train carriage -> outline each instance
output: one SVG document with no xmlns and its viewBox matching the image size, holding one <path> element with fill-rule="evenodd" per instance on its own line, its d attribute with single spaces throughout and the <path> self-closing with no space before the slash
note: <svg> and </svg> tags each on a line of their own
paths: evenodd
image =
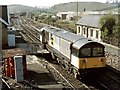
<svg viewBox="0 0 120 90">
<path fill-rule="evenodd" d="M 80 73 L 86 71 L 84 72 L 89 71 L 93 69 L 96 70 L 94 69 L 102 68 L 106 66 L 106 59 L 104 53 L 104 49 L 105 47 L 101 44 L 88 39 L 83 37 L 61 29 L 53 27 L 45 27 L 41 29 L 42 31 L 41 35 L 42 39 L 42 41 L 45 45 L 47 49 L 51 52 L 52 56 L 68 70 L 69 70 L 73 72 L 75 76 L 79 75 Z"/>
</svg>

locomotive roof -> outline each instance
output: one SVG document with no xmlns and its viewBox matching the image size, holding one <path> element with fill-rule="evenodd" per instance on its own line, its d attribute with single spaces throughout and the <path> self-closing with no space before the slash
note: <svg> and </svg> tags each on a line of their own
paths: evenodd
<svg viewBox="0 0 120 90">
<path fill-rule="evenodd" d="M 54 27 L 45 27 L 45 31 L 46 31 L 53 34 L 58 36 L 66 40 L 74 43 L 75 42 L 82 39 L 87 39 L 85 37 L 78 35 L 75 34 L 62 29 Z"/>
<path fill-rule="evenodd" d="M 74 48 L 79 49 L 85 45 L 89 44 L 89 43 L 93 44 L 94 43 L 101 45 L 103 47 L 105 46 L 99 43 L 86 38 L 84 39 L 83 39 L 76 41 L 73 45 Z"/>
<path fill-rule="evenodd" d="M 59 28 L 53 27 L 44 27 L 43 29 L 48 32 L 58 36 L 64 39 L 73 43 L 73 47 L 76 47 L 74 48 L 79 49 L 85 45 L 87 45 L 89 43 L 93 44 L 93 42 L 98 44 L 104 47 L 105 46 L 97 42 L 95 42 L 89 39 L 82 36 L 78 35 L 75 34 L 64 30 Z"/>
<path fill-rule="evenodd" d="M 69 41 L 74 42 L 81 39 L 84 39 L 84 37 L 79 35 L 77 35 L 73 33 L 64 33 L 66 34 L 62 34 L 61 37 L 62 38 L 63 38 Z"/>
<path fill-rule="evenodd" d="M 45 27 L 44 30 L 55 35 L 60 36 L 61 36 L 61 34 L 69 33 L 69 32 L 59 28 L 53 27 Z"/>
<path fill-rule="evenodd" d="M 82 40 L 84 39 L 80 40 L 74 43 L 73 46 L 74 47 L 77 49 L 79 49 L 83 46 L 88 43 L 93 42 L 93 41 L 86 39 Z"/>
</svg>

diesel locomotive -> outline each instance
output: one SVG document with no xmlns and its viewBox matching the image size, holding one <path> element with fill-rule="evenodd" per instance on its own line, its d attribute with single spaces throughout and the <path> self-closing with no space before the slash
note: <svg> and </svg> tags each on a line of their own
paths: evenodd
<svg viewBox="0 0 120 90">
<path fill-rule="evenodd" d="M 61 65 L 70 72 L 74 74 L 75 78 L 76 77 L 85 73 L 96 71 L 98 71 L 106 67 L 106 61 L 104 49 L 105 49 L 104 45 L 101 44 L 97 42 L 91 40 L 87 38 L 85 38 L 81 36 L 59 28 L 47 26 L 48 27 L 43 27 L 40 31 L 40 41 L 44 44 L 46 49 L 50 52 L 53 58 L 58 61 L 59 64 Z"/>
</svg>

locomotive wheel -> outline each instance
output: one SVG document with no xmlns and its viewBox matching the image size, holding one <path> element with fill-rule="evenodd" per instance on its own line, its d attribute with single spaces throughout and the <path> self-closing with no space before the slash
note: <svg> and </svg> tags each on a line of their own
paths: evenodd
<svg viewBox="0 0 120 90">
<path fill-rule="evenodd" d="M 78 73 L 76 69 L 73 69 L 73 74 L 75 78 L 78 78 Z"/>
<path fill-rule="evenodd" d="M 73 69 L 72 68 L 68 68 L 70 69 L 68 70 L 71 75 L 73 71 Z"/>
<path fill-rule="evenodd" d="M 59 66 L 62 68 L 62 63 L 60 59 L 58 61 Z"/>
<path fill-rule="evenodd" d="M 51 53 L 52 58 L 55 60 L 58 58 L 53 54 L 55 53 Z"/>
<path fill-rule="evenodd" d="M 60 64 L 60 59 L 58 58 L 56 59 L 58 64 Z"/>
</svg>

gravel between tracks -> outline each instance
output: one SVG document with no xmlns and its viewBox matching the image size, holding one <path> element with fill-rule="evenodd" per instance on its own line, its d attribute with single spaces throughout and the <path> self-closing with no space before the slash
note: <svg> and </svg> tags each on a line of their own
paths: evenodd
<svg viewBox="0 0 120 90">
<path fill-rule="evenodd" d="M 49 62 L 47 62 L 44 58 L 40 57 L 39 58 L 35 56 L 28 56 L 29 58 L 29 63 L 27 63 L 29 68 L 27 69 L 35 69 L 32 71 L 36 71 L 37 73 L 42 71 L 43 72 L 49 73 L 49 74 L 46 78 L 46 76 L 42 78 L 38 79 L 42 81 L 43 80 L 47 78 L 52 81 L 52 78 L 55 82 L 53 83 L 56 83 L 60 85 L 61 86 L 63 86 L 60 88 L 64 88 L 66 90 L 66 89 L 73 90 L 89 90 L 89 89 L 86 85 L 82 83 L 78 80 L 76 79 L 71 75 L 67 73 L 65 73 L 67 72 L 63 70 L 58 67 L 57 64 L 51 63 L 50 65 Z M 38 64 L 44 68 L 39 69 L 41 68 L 38 68 L 36 64 Z M 55 69 L 57 69 L 57 73 L 56 71 Z M 66 78 L 67 80 L 67 81 L 65 80 Z M 33 58 L 35 59 L 32 59 Z M 54 67 L 56 68 L 53 68 Z"/>
</svg>

